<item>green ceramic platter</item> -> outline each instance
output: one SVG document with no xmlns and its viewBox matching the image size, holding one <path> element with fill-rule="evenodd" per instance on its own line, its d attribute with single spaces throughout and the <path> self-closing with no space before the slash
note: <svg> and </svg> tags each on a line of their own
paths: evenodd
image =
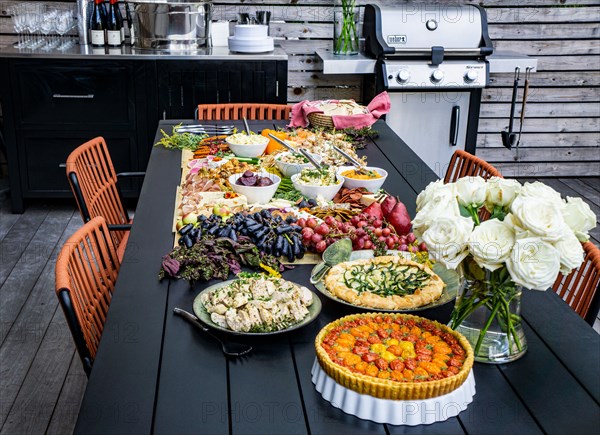
<svg viewBox="0 0 600 435">
<path fill-rule="evenodd" d="M 301 328 L 309 324 L 317 318 L 321 310 L 322 305 L 319 297 L 313 292 L 313 303 L 307 308 L 309 312 L 303 320 L 284 329 L 276 331 L 260 333 L 252 332 L 243 332 L 233 331 L 222 327 L 216 324 L 211 320 L 210 313 L 208 313 L 201 301 L 201 294 L 229 285 L 236 280 L 229 280 L 211 286 L 199 293 L 194 300 L 193 306 L 193 310 L 196 315 L 203 323 L 212 328 L 232 335 L 253 336 L 263 336 L 281 334 Z"/>
</svg>

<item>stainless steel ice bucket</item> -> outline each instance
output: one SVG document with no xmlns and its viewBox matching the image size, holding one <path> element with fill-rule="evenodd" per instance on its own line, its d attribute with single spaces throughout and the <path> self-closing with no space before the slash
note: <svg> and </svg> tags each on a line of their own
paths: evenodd
<svg viewBox="0 0 600 435">
<path fill-rule="evenodd" d="M 138 48 L 172 50 L 188 50 L 206 46 L 210 46 L 210 26 L 212 11 L 212 1 L 134 0 L 129 2 L 134 5 L 133 28 L 135 39 L 132 44 Z"/>
</svg>

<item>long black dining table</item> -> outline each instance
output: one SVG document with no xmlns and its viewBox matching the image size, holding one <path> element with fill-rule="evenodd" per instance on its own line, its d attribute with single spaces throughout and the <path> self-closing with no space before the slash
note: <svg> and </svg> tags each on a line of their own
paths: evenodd
<svg viewBox="0 0 600 435">
<path fill-rule="evenodd" d="M 248 339 L 254 350 L 242 359 L 227 359 L 216 341 L 172 313 L 175 306 L 191 311 L 193 300 L 201 290 L 216 282 L 198 283 L 192 287 L 183 280 L 157 280 L 161 259 L 173 246 L 172 226 L 176 192 L 181 176 L 181 152 L 154 146 L 147 170 L 128 243 L 100 345 L 82 403 L 75 430 L 76 434 L 345 434 L 398 434 L 403 433 L 468 434 L 523 433 L 597 434 L 600 426 L 600 336 L 553 292 L 524 291 L 522 310 L 529 348 L 525 356 L 514 362 L 501 365 L 474 364 L 476 394 L 466 410 L 455 417 L 429 425 L 411 426 L 379 424 L 344 413 L 322 398 L 311 381 L 311 368 L 315 359 L 314 340 L 319 330 L 329 322 L 357 311 L 328 299 L 315 290 L 322 302 L 322 312 L 311 325 L 288 333 Z M 438 178 L 382 120 L 373 125 L 379 133 L 359 154 L 365 153 L 370 165 L 384 168 L 390 173 L 384 188 L 400 198 L 414 217 L 416 195 L 431 181 Z M 309 286 L 310 265 L 301 265 L 284 273 L 284 278 Z M 418 314 L 447 323 L 452 307 L 450 303 Z M 179 121 L 160 121 L 156 141 L 161 137 L 161 128 L 168 133 Z M 272 121 L 252 121 L 250 127 L 255 131 L 273 127 Z M 233 121 L 241 131 L 241 122 Z"/>
</svg>

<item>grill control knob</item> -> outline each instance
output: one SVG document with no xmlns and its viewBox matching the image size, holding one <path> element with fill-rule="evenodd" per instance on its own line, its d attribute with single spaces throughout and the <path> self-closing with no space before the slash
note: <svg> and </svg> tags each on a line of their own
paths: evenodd
<svg viewBox="0 0 600 435">
<path fill-rule="evenodd" d="M 471 83 L 476 81 L 478 77 L 478 72 L 474 70 L 469 70 L 465 73 L 464 77 L 464 81 L 467 83 Z"/>
<path fill-rule="evenodd" d="M 398 73 L 396 78 L 399 83 L 404 83 L 408 82 L 409 78 L 410 78 L 410 74 L 408 70 L 400 70 Z"/>
<path fill-rule="evenodd" d="M 439 83 L 443 80 L 444 76 L 444 75 L 443 71 L 437 69 L 433 71 L 430 77 L 431 82 L 434 83 Z"/>
</svg>

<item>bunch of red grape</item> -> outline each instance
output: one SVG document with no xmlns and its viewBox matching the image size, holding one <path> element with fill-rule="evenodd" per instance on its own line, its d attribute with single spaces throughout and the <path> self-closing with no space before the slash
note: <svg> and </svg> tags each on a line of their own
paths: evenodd
<svg viewBox="0 0 600 435">
<path fill-rule="evenodd" d="M 352 217 L 349 222 L 343 222 L 331 216 L 327 216 L 321 224 L 314 218 L 299 218 L 297 223 L 302 229 L 302 242 L 310 251 L 321 253 L 330 245 L 341 238 L 351 238 L 354 250 L 371 249 L 392 249 L 411 252 L 428 251 L 425 243 L 418 243 L 414 234 L 398 235 L 392 226 L 383 221 L 363 213 Z"/>
</svg>

